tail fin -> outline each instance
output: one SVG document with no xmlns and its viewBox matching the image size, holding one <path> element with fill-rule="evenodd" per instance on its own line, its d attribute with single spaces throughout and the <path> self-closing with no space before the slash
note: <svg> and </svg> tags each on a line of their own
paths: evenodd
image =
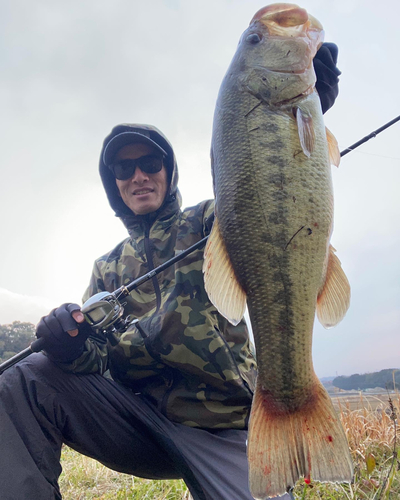
<svg viewBox="0 0 400 500">
<path fill-rule="evenodd" d="M 353 469 L 346 436 L 328 395 L 317 379 L 313 394 L 313 403 L 309 402 L 297 411 L 273 412 L 266 401 L 270 397 L 265 397 L 265 392 L 258 385 L 255 393 L 251 415 L 248 445 L 248 451 L 250 491 L 255 499 L 263 500 L 275 496 L 282 495 L 292 487 L 300 477 L 325 482 L 351 482 Z"/>
</svg>

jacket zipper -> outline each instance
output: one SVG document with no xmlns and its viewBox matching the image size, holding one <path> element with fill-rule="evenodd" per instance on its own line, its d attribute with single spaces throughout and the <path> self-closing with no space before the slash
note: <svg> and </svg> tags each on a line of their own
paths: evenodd
<svg viewBox="0 0 400 500">
<path fill-rule="evenodd" d="M 229 345 L 226 340 L 223 336 L 218 328 L 215 328 L 218 334 L 224 343 L 229 353 L 233 363 L 236 368 L 237 372 L 239 375 L 244 385 L 253 397 L 253 391 L 250 387 L 248 383 L 243 377 L 240 370 L 236 360 Z"/>
<path fill-rule="evenodd" d="M 151 247 L 151 242 L 149 236 L 150 229 L 146 224 L 145 231 L 145 240 L 144 238 L 145 249 L 149 270 L 150 271 L 154 269 L 154 265 L 152 256 Z M 152 276 L 152 281 L 156 296 L 156 314 L 159 310 L 161 305 L 161 293 L 158 281 L 156 276 Z"/>
</svg>

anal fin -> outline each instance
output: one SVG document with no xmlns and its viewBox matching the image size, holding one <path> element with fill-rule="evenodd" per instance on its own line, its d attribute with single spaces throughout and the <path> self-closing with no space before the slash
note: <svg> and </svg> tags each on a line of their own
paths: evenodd
<svg viewBox="0 0 400 500">
<path fill-rule="evenodd" d="M 216 217 L 205 249 L 204 256 L 203 270 L 205 283 L 205 288 L 210 300 L 220 313 L 234 325 L 237 325 L 244 315 L 246 304 L 246 294 L 238 283 L 220 231 L 217 217 Z"/>
<path fill-rule="evenodd" d="M 330 244 L 325 280 L 320 290 L 317 300 L 317 305 L 316 309 L 318 318 L 321 324 L 326 328 L 333 327 L 341 321 L 345 315 L 350 305 L 350 285 L 343 270 L 339 259 L 335 254 L 335 250 Z"/>
</svg>

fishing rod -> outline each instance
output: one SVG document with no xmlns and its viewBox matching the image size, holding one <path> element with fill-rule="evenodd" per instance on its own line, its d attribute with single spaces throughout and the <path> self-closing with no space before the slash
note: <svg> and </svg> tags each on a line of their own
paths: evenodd
<svg viewBox="0 0 400 500">
<path fill-rule="evenodd" d="M 191 253 L 205 245 L 208 235 L 195 244 L 179 253 L 169 260 L 133 281 L 127 285 L 122 286 L 113 292 L 99 292 L 88 299 L 82 306 L 81 311 L 84 315 L 85 319 L 96 333 L 98 338 L 103 341 L 109 340 L 112 345 L 116 345 L 118 341 L 116 337 L 116 333 L 123 333 L 129 326 L 139 321 L 129 316 L 123 319 L 124 308 L 124 304 L 119 301 L 128 295 L 135 289 L 175 263 L 183 259 Z M 12 366 L 25 358 L 35 352 L 39 352 L 45 348 L 45 341 L 42 337 L 32 342 L 30 346 L 1 364 L 0 365 L 0 374 Z"/>
<path fill-rule="evenodd" d="M 123 332 L 131 325 L 139 320 L 133 319 L 129 316 L 123 320 L 124 308 L 119 299 L 126 297 L 132 291 L 164 270 L 182 259 L 197 249 L 202 247 L 206 242 L 209 236 L 207 236 L 192 246 L 178 254 L 161 265 L 125 286 L 119 288 L 113 292 L 101 292 L 88 299 L 83 305 L 81 310 L 92 329 L 97 331 L 97 336 L 103 340 L 108 339 L 113 346 L 118 342 L 115 334 Z M 45 348 L 45 342 L 42 337 L 32 342 L 30 346 L 6 361 L 0 364 L 0 374 L 10 367 L 22 360 L 34 352 L 39 352 Z M 400 120 L 400 115 L 341 152 L 340 157 L 344 156 Z"/>
<path fill-rule="evenodd" d="M 400 115 L 376 130 L 372 132 L 354 144 L 350 146 L 341 152 L 340 154 L 341 158 L 358 147 L 369 140 L 376 137 L 377 135 L 392 125 L 400 120 Z"/>
</svg>

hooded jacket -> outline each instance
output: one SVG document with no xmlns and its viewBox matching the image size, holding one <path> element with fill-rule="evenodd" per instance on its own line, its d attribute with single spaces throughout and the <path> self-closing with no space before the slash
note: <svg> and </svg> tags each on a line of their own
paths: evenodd
<svg viewBox="0 0 400 500">
<path fill-rule="evenodd" d="M 256 365 L 249 342 L 248 331 L 244 320 L 234 327 L 221 316 L 209 300 L 204 288 L 202 268 L 203 248 L 197 250 L 134 290 L 125 300 L 124 313 L 140 320 L 120 336 L 117 345 L 104 344 L 92 337 L 86 341 L 83 354 L 73 362 L 63 364 L 66 370 L 78 373 L 104 373 L 108 368 L 114 379 L 150 400 L 169 419 L 189 426 L 205 428 L 247 428 L 256 374 Z M 208 234 L 214 206 L 212 199 L 181 211 L 181 196 L 177 188 L 178 172 L 174 153 L 170 144 L 160 131 L 153 127 L 142 125 L 118 125 L 105 140 L 100 160 L 100 173 L 111 207 L 126 226 L 129 236 L 108 253 L 96 260 L 90 284 L 84 296 L 84 300 L 101 291 L 111 292 L 148 272 L 194 244 Z M 151 138 L 167 152 L 166 167 L 168 174 L 169 186 L 164 202 L 158 211 L 149 215 L 137 216 L 126 206 L 119 195 L 114 176 L 103 161 L 103 149 L 115 135 L 125 131 L 147 132 Z"/>
</svg>

